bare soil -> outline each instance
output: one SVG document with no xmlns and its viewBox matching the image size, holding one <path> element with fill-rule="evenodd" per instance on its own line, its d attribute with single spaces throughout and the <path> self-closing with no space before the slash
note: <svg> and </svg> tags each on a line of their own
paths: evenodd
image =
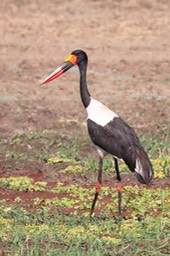
<svg viewBox="0 0 170 256">
<path fill-rule="evenodd" d="M 3 0 L 0 3 L 0 104 L 0 134 L 2 150 L 7 150 L 11 147 L 9 140 L 16 135 L 31 131 L 50 129 L 56 130 L 56 134 L 61 132 L 62 126 L 60 122 L 61 118 L 70 119 L 75 119 L 82 123 L 86 120 L 86 115 L 79 96 L 79 75 L 77 67 L 50 84 L 45 86 L 39 86 L 40 82 L 52 71 L 57 68 L 72 51 L 79 48 L 85 50 L 89 56 L 88 75 L 89 89 L 93 97 L 103 102 L 127 121 L 130 125 L 134 127 L 137 133 L 162 133 L 169 128 L 170 116 L 170 7 L 170 1 L 161 0 L 151 1 L 124 0 L 120 1 L 94 1 L 90 0 L 84 1 L 74 0 L 70 1 L 39 1 L 11 0 L 7 1 Z M 0 163 L 0 177 L 27 175 L 37 180 L 46 180 L 50 183 L 58 180 L 57 176 L 47 180 L 47 169 L 42 162 L 32 163 L 25 160 L 18 170 L 14 162 L 4 162 L 3 157 Z M 152 187 L 170 187 L 169 177 L 150 185 Z M 28 204 L 37 195 L 31 192 L 20 193 Z M 13 193 L 4 189 L 1 194 L 1 198 L 14 199 Z M 14 166 L 13 173 L 9 173 L 6 168 L 7 164 Z M 67 134 L 71 132 L 77 128 L 68 126 Z M 131 175 L 127 182 L 135 183 Z M 49 194 L 41 193 L 44 198 L 49 197 Z M 111 186 L 116 185 L 114 181 L 107 184 Z M 89 178 L 87 183 L 91 184 Z"/>
</svg>

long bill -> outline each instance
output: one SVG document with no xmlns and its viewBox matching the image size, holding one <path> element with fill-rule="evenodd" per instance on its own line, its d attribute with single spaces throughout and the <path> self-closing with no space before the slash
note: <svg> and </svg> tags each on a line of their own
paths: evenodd
<svg viewBox="0 0 170 256">
<path fill-rule="evenodd" d="M 64 63 L 53 72 L 44 80 L 41 82 L 41 85 L 45 84 L 55 79 L 71 68 L 75 65 L 73 64 L 69 61 L 70 62 L 66 62 Z"/>
<path fill-rule="evenodd" d="M 59 67 L 43 81 L 42 81 L 41 85 L 45 84 L 55 79 L 71 68 L 75 65 L 77 64 L 77 56 L 73 54 L 69 54 L 71 55 L 65 60 L 63 64 Z"/>
</svg>

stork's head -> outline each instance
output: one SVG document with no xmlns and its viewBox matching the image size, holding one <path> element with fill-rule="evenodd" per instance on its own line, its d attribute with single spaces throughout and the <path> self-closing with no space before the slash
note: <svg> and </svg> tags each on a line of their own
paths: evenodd
<svg viewBox="0 0 170 256">
<path fill-rule="evenodd" d="M 75 65 L 77 64 L 78 66 L 81 65 L 82 62 L 85 61 L 87 62 L 87 54 L 82 50 L 76 50 L 74 51 L 73 51 L 60 67 L 59 67 L 51 74 L 41 83 L 41 85 L 45 84 L 55 79 L 61 75 L 65 72 L 67 71 Z"/>
</svg>

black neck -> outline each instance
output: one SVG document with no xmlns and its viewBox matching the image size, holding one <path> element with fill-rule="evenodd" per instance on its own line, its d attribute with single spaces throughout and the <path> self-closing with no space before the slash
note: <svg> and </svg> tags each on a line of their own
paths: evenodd
<svg viewBox="0 0 170 256">
<path fill-rule="evenodd" d="M 83 60 L 85 61 L 80 62 L 78 65 L 80 72 L 80 93 L 83 104 L 86 109 L 90 103 L 90 94 L 87 87 L 86 77 L 87 67 L 87 60 Z"/>
</svg>

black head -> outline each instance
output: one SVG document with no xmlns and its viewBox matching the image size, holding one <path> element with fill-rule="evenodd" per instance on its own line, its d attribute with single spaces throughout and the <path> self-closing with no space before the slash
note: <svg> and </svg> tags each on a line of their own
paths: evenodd
<svg viewBox="0 0 170 256">
<path fill-rule="evenodd" d="M 82 50 L 80 49 L 76 49 L 78 50 L 75 50 L 70 54 L 73 55 L 77 56 L 77 59 L 76 64 L 78 65 L 83 61 L 87 62 L 88 60 L 87 54 Z"/>
<path fill-rule="evenodd" d="M 73 51 L 70 55 L 59 68 L 58 68 L 41 83 L 41 84 L 45 84 L 55 79 L 71 68 L 75 65 L 77 64 L 80 70 L 82 66 L 83 67 L 86 67 L 87 65 L 88 58 L 86 53 L 82 50 L 78 49 L 80 50 L 77 50 Z"/>
</svg>

